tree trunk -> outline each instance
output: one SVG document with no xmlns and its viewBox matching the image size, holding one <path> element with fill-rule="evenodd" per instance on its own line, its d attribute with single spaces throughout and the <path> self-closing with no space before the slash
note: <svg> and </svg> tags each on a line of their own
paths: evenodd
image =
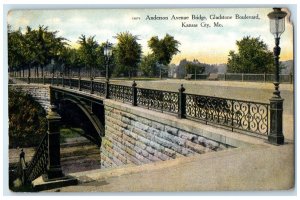
<svg viewBox="0 0 300 200">
<path fill-rule="evenodd" d="M 43 78 L 44 74 L 44 70 L 43 66 L 41 66 L 41 70 L 42 74 L 41 74 Z"/>
<path fill-rule="evenodd" d="M 28 77 L 31 77 L 31 65 L 29 63 L 28 68 Z"/>
</svg>

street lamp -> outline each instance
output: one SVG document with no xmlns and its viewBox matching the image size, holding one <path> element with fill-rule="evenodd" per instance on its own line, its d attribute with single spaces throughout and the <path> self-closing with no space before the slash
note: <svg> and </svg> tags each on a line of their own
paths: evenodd
<svg viewBox="0 0 300 200">
<path fill-rule="evenodd" d="M 112 55 L 112 44 L 107 41 L 109 40 L 107 40 L 104 47 L 104 53 L 106 64 L 106 80 L 108 83 L 109 79 L 109 75 L 108 70 L 109 60 Z"/>
<path fill-rule="evenodd" d="M 283 144 L 284 142 L 284 137 L 282 131 L 282 120 L 283 104 L 283 100 L 280 95 L 279 86 L 279 57 L 281 49 L 279 46 L 281 33 L 282 34 L 285 30 L 285 17 L 287 13 L 283 11 L 281 11 L 281 8 L 273 8 L 272 12 L 268 14 L 268 16 L 270 20 L 270 32 L 274 35 L 275 41 L 275 46 L 273 50 L 274 55 L 275 73 L 275 78 L 274 82 L 275 90 L 271 99 L 270 100 L 270 116 L 271 120 L 270 129 L 270 133 L 268 137 L 268 141 L 271 143 L 276 144 Z"/>
<path fill-rule="evenodd" d="M 196 76 L 197 76 L 196 72 L 197 68 L 197 60 L 195 59 L 194 58 L 193 62 L 195 73 L 195 79 L 196 81 Z"/>
<path fill-rule="evenodd" d="M 54 66 L 55 62 L 53 58 L 51 60 L 52 70 L 52 74 L 54 74 Z"/>
</svg>

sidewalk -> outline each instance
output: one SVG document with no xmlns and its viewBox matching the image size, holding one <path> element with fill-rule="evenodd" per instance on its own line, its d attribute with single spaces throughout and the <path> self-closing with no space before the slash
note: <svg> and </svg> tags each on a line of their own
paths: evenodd
<svg viewBox="0 0 300 200">
<path fill-rule="evenodd" d="M 195 192 L 208 191 L 259 191 L 282 190 L 288 190 L 294 188 L 294 145 L 291 143 L 280 146 L 274 146 L 266 144 L 257 144 L 250 147 L 240 148 L 217 152 L 204 154 L 192 157 L 185 157 L 178 159 L 160 162 L 139 166 L 130 166 L 109 170 L 105 170 L 101 172 L 98 170 L 71 174 L 78 178 L 82 183 L 76 186 L 71 186 L 47 191 L 50 192 L 145 192 L 182 192 L 191 191 Z"/>
</svg>

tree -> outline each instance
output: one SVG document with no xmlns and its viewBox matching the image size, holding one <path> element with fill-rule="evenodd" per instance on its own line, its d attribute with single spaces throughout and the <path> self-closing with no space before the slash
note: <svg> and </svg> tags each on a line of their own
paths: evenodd
<svg viewBox="0 0 300 200">
<path fill-rule="evenodd" d="M 153 54 L 149 54 L 143 57 L 139 66 L 139 69 L 143 72 L 144 76 L 151 76 L 153 77 L 157 75 L 158 74 L 157 61 L 154 55 Z"/>
<path fill-rule="evenodd" d="M 13 71 L 22 69 L 24 68 L 24 61 L 25 57 L 24 52 L 22 49 L 22 44 L 23 36 L 20 29 L 17 31 L 12 31 L 9 25 L 8 28 L 8 61 L 9 71 Z M 23 69 L 23 74 L 24 74 L 24 70 Z"/>
<path fill-rule="evenodd" d="M 205 69 L 205 65 L 200 63 L 198 60 L 193 60 L 195 61 L 187 61 L 185 65 L 185 68 L 186 74 L 194 74 L 196 72 L 198 74 L 199 74 L 203 73 Z"/>
<path fill-rule="evenodd" d="M 241 40 L 236 42 L 238 49 L 238 54 L 231 50 L 229 54 L 227 65 L 228 72 L 237 73 L 271 73 L 275 70 L 273 62 L 274 58 L 272 52 L 268 50 L 267 46 L 259 37 L 255 38 L 251 38 L 249 35 Z"/>
<path fill-rule="evenodd" d="M 141 45 L 136 41 L 140 39 L 136 36 L 128 32 L 120 32 L 122 33 L 118 33 L 115 37 L 118 41 L 118 42 L 114 51 L 115 53 L 116 65 L 115 73 L 118 75 L 122 73 L 127 76 L 131 77 L 132 74 L 137 71 L 138 65 L 141 59 L 142 50 Z"/>
<path fill-rule="evenodd" d="M 81 35 L 79 38 L 78 42 L 80 45 L 79 50 L 79 54 L 81 59 L 84 63 L 86 67 L 87 68 L 88 68 L 90 72 L 90 76 L 92 76 L 92 71 L 96 62 L 98 56 L 98 52 L 97 49 L 99 45 L 97 41 L 93 38 L 95 38 L 95 36 L 89 36 L 87 39 L 85 35 Z"/>
<path fill-rule="evenodd" d="M 58 31 L 49 31 L 47 27 L 41 26 L 37 29 L 33 31 L 31 27 L 27 26 L 24 34 L 22 34 L 21 30 L 16 31 L 12 31 L 9 26 L 8 33 L 8 51 L 9 65 L 11 70 L 13 68 L 18 70 L 22 69 L 24 75 L 24 68 L 27 67 L 30 69 L 32 65 L 35 66 L 36 75 L 38 75 L 38 68 L 41 67 L 42 73 L 43 76 L 43 67 L 51 62 L 51 59 L 55 59 L 58 60 L 58 56 L 60 51 L 67 46 L 66 39 L 61 37 L 57 36 Z"/>
<path fill-rule="evenodd" d="M 181 43 L 173 38 L 175 37 L 168 35 L 170 34 L 166 34 L 166 35 L 162 40 L 158 39 L 158 36 L 155 36 L 151 38 L 148 42 L 148 45 L 151 49 L 159 64 L 168 65 L 172 59 L 173 56 L 180 52 L 178 48 L 178 47 L 180 44 Z"/>
<path fill-rule="evenodd" d="M 62 37 L 58 37 L 57 35 L 58 31 L 49 31 L 48 28 L 40 25 L 38 29 L 34 30 L 33 30 L 29 27 L 27 27 L 27 31 L 25 35 L 27 44 L 29 45 L 29 49 L 31 54 L 31 64 L 34 64 L 36 69 L 36 76 L 38 76 L 38 68 L 40 67 L 42 71 L 42 77 L 43 75 L 43 67 L 51 62 L 51 59 L 55 59 L 57 62 L 59 59 L 58 57 L 61 52 L 66 45 L 67 47 L 66 39 Z"/>
</svg>

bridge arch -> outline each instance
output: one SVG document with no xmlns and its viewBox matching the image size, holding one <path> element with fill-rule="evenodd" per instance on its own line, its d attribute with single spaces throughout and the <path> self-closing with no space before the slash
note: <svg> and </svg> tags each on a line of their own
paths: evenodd
<svg viewBox="0 0 300 200">
<path fill-rule="evenodd" d="M 71 124 L 72 126 L 76 126 L 82 128 L 85 132 L 83 136 L 100 147 L 101 145 L 102 138 L 104 135 L 105 128 L 104 127 L 105 120 L 104 119 L 104 107 L 102 101 L 98 101 L 98 102 L 87 99 L 80 96 L 67 93 L 60 91 L 55 90 L 51 90 L 51 103 L 58 105 L 58 111 L 62 118 L 62 122 L 66 124 Z"/>
</svg>

